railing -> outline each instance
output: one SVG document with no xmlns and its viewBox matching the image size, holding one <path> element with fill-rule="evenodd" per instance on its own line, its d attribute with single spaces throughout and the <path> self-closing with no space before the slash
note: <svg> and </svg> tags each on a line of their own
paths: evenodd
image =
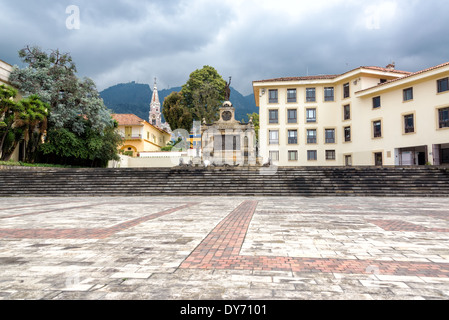
<svg viewBox="0 0 449 320">
<path fill-rule="evenodd" d="M 140 135 L 132 135 L 128 134 L 124 136 L 126 137 L 124 138 L 129 139 L 142 139 L 142 135 L 138 134 Z"/>
<path fill-rule="evenodd" d="M 439 123 L 439 127 L 441 128 L 445 128 L 449 127 L 449 120 L 440 120 Z"/>
</svg>

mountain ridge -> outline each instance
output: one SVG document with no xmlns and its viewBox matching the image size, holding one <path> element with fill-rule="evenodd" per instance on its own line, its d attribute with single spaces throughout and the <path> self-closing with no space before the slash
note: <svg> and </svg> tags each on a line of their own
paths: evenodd
<svg viewBox="0 0 449 320">
<path fill-rule="evenodd" d="M 134 114 L 143 119 L 148 121 L 149 113 L 150 103 L 153 92 L 148 84 L 137 83 L 134 81 L 127 83 L 121 83 L 107 88 L 100 92 L 100 95 L 108 109 L 115 113 L 129 113 Z M 236 120 L 246 122 L 248 121 L 247 114 L 258 113 L 258 109 L 255 104 L 254 93 L 244 97 L 239 91 L 231 87 L 231 93 L 230 100 L 236 110 Z M 171 93 L 175 91 L 180 91 L 182 87 L 173 87 L 173 88 L 158 90 L 159 98 L 162 106 L 165 98 Z"/>
</svg>

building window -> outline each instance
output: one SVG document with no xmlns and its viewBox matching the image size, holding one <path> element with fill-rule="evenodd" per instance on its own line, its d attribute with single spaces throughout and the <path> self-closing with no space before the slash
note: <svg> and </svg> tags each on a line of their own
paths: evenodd
<svg viewBox="0 0 449 320">
<path fill-rule="evenodd" d="M 297 123 L 297 110 L 295 109 L 289 109 L 287 110 L 288 116 L 288 123 Z"/>
<path fill-rule="evenodd" d="M 125 127 L 125 137 L 126 139 L 130 139 L 132 136 L 132 127 Z"/>
<path fill-rule="evenodd" d="M 336 143 L 335 142 L 335 129 L 325 129 L 325 143 L 330 144 Z"/>
<path fill-rule="evenodd" d="M 270 130 L 269 133 L 269 144 L 272 145 L 278 145 L 279 143 L 279 131 L 277 130 Z"/>
<path fill-rule="evenodd" d="M 317 142 L 317 133 L 316 129 L 308 129 L 307 132 L 307 144 L 316 144 Z"/>
<path fill-rule="evenodd" d="M 373 136 L 374 138 L 378 138 L 382 137 L 382 133 L 381 122 L 380 120 L 376 121 L 373 121 Z"/>
<path fill-rule="evenodd" d="M 297 100 L 297 96 L 296 89 L 287 89 L 287 102 L 296 102 Z"/>
<path fill-rule="evenodd" d="M 278 110 L 269 110 L 269 123 L 272 124 L 278 124 Z"/>
<path fill-rule="evenodd" d="M 288 160 L 291 161 L 297 161 L 298 159 L 298 151 L 288 151 Z"/>
<path fill-rule="evenodd" d="M 373 100 L 373 109 L 380 108 L 381 106 L 381 98 L 379 95 L 378 97 L 374 97 Z"/>
<path fill-rule="evenodd" d="M 343 109 L 344 115 L 344 120 L 350 120 L 351 118 L 351 110 L 350 105 L 346 105 L 343 107 L 344 111 Z"/>
<path fill-rule="evenodd" d="M 324 89 L 324 95 L 325 99 L 323 100 L 328 101 L 334 101 L 334 88 L 332 87 L 327 87 L 325 88 Z"/>
<path fill-rule="evenodd" d="M 306 119 L 307 123 L 315 123 L 317 118 L 316 117 L 316 110 L 315 108 L 311 108 L 306 110 Z"/>
<path fill-rule="evenodd" d="M 269 90 L 269 103 L 278 103 L 278 90 L 276 89 L 271 89 L 273 90 Z"/>
<path fill-rule="evenodd" d="M 439 128 L 449 128 L 449 108 L 438 109 L 439 117 Z"/>
<path fill-rule="evenodd" d="M 297 130 L 288 130 L 288 144 L 297 144 L 298 142 L 297 136 L 298 138 Z"/>
<path fill-rule="evenodd" d="M 413 133 L 415 132 L 414 121 L 414 115 L 412 114 L 408 115 L 405 115 L 404 118 L 404 127 L 405 133 Z"/>
<path fill-rule="evenodd" d="M 307 153 L 307 160 L 310 161 L 316 161 L 317 159 L 317 151 L 315 150 L 308 150 Z"/>
<path fill-rule="evenodd" d="M 351 142 L 351 127 L 345 127 L 344 130 L 345 142 Z"/>
<path fill-rule="evenodd" d="M 343 85 L 343 96 L 344 100 L 345 98 L 349 98 L 350 96 L 350 87 L 349 83 L 347 83 Z"/>
<path fill-rule="evenodd" d="M 325 154 L 326 156 L 326 160 L 335 160 L 336 158 L 336 154 L 335 150 L 326 150 Z"/>
<path fill-rule="evenodd" d="M 413 88 L 408 88 L 403 90 L 403 99 L 404 101 L 408 101 L 413 100 Z"/>
<path fill-rule="evenodd" d="M 273 161 L 279 161 L 279 151 L 270 151 L 269 154 L 269 158 Z"/>
<path fill-rule="evenodd" d="M 445 78 L 437 81 L 438 89 L 438 93 L 445 92 L 445 91 L 449 91 L 449 78 Z"/>
<path fill-rule="evenodd" d="M 314 88 L 306 88 L 306 102 L 316 102 L 316 89 Z"/>
</svg>

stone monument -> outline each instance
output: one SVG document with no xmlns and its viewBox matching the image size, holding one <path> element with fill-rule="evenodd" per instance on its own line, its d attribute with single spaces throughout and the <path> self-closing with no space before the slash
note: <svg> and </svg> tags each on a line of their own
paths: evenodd
<svg viewBox="0 0 449 320">
<path fill-rule="evenodd" d="M 235 109 L 230 101 L 230 95 L 231 91 L 230 87 L 231 81 L 231 77 L 226 85 L 225 90 L 225 100 L 219 110 L 220 119 L 211 124 L 207 124 L 204 120 L 201 127 L 202 139 L 202 157 L 203 162 L 207 162 L 219 166 L 247 166 L 256 165 L 256 140 L 255 129 L 251 120 L 249 123 L 241 123 L 235 119 Z"/>
</svg>

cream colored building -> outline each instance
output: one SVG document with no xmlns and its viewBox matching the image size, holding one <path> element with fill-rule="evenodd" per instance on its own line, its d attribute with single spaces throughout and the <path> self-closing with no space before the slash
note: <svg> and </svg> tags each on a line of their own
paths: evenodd
<svg viewBox="0 0 449 320">
<path fill-rule="evenodd" d="M 396 70 L 393 64 L 385 68 L 375 67 L 361 67 L 339 75 L 332 75 L 284 78 L 254 81 L 253 86 L 257 106 L 260 108 L 260 123 L 259 154 L 266 163 L 270 158 L 273 163 L 282 166 L 406 165 L 436 165 L 449 164 L 449 62 L 414 73 Z"/>
<path fill-rule="evenodd" d="M 11 73 L 13 69 L 13 66 L 1 60 L 0 61 L 0 85 L 10 85 L 9 80 L 9 76 Z"/>
</svg>

